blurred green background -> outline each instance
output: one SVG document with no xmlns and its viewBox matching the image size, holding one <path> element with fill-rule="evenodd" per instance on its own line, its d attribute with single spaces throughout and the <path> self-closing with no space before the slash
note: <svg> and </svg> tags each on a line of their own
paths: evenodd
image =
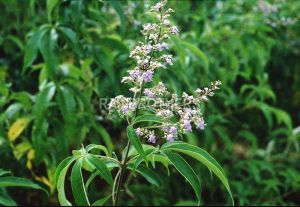
<svg viewBox="0 0 300 207">
<path fill-rule="evenodd" d="M 99 106 L 99 98 L 128 94 L 128 88 L 120 83 L 121 78 L 134 64 L 128 56 L 131 49 L 142 37 L 140 32 L 141 24 L 150 20 L 149 6 L 158 1 L 126 0 L 0 0 L 1 15 L 0 24 L 0 200 L 25 205 L 31 204 L 58 205 L 53 172 L 60 161 L 71 154 L 72 150 L 90 143 L 103 144 L 117 153 L 126 145 L 125 122 L 108 117 Z M 205 87 L 213 80 L 222 80 L 222 89 L 204 107 L 204 116 L 207 121 L 207 129 L 188 134 L 184 139 L 205 149 L 215 157 L 227 173 L 235 203 L 239 205 L 300 205 L 300 27 L 300 0 L 169 0 L 168 6 L 175 10 L 173 21 L 180 30 L 180 35 L 169 40 L 175 60 L 172 68 L 159 72 L 154 80 L 163 80 L 171 89 L 180 94 L 184 91 L 191 92 L 198 87 Z M 127 205 L 196 205 L 192 188 L 176 173 L 167 174 L 164 168 L 156 167 L 164 183 L 160 188 L 152 186 L 140 177 L 135 178 L 121 199 L 121 203 Z M 209 171 L 191 160 L 191 165 L 200 176 L 202 184 L 203 204 L 231 205 L 231 201 L 223 186 L 215 177 L 211 178 Z M 91 186 L 89 193 L 92 197 L 101 197 L 110 191 L 100 179 Z M 8 188 L 2 180 L 8 176 L 22 177 L 22 183 L 12 182 Z M 35 189 L 37 184 L 48 190 L 49 196 Z M 72 199 L 71 191 L 68 196 Z"/>
</svg>

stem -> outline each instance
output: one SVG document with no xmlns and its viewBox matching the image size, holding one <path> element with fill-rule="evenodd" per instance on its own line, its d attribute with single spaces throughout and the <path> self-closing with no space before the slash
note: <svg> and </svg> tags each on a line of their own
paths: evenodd
<svg viewBox="0 0 300 207">
<path fill-rule="evenodd" d="M 117 204 L 119 197 L 120 190 L 122 182 L 124 175 L 126 169 L 128 156 L 131 145 L 130 141 L 128 139 L 128 142 L 126 148 L 127 148 L 126 151 L 125 155 L 124 160 L 121 165 L 120 173 L 120 177 L 117 184 L 116 194 L 115 201 L 113 205 L 115 206 Z"/>
<path fill-rule="evenodd" d="M 118 202 L 119 196 L 120 191 L 123 179 L 126 169 L 128 163 L 127 163 L 129 152 L 131 145 L 131 143 L 129 139 L 126 148 L 125 156 L 123 161 L 121 164 L 121 168 L 119 172 L 117 173 L 120 173 L 120 176 L 117 183 L 116 196 L 114 200 L 113 198 L 113 206 L 116 206 Z M 138 97 L 137 108 L 136 108 L 134 117 L 137 117 L 141 100 L 142 93 L 143 87 L 144 82 L 142 81 L 140 85 L 140 89 Z M 154 54 L 153 50 L 150 57 L 150 58 L 148 62 L 148 68 L 149 68 Z M 159 42 L 162 30 L 162 27 L 160 26 L 159 34 L 157 39 L 156 44 Z M 162 16 L 163 14 L 161 10 L 161 12 L 161 22 L 162 20 Z M 134 97 L 135 99 L 136 94 L 135 92 Z M 130 124 L 128 119 L 128 124 Z M 113 195 L 114 193 L 114 188 L 113 190 Z"/>
</svg>

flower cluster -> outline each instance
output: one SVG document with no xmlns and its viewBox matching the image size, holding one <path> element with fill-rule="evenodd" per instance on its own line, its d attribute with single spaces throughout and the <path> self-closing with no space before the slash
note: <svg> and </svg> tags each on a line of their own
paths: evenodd
<svg viewBox="0 0 300 207">
<path fill-rule="evenodd" d="M 277 0 L 272 3 L 268 2 L 270 1 L 263 0 L 259 0 L 257 6 L 254 7 L 254 11 L 260 12 L 263 13 L 264 17 L 265 17 L 264 21 L 269 25 L 273 27 L 286 26 L 294 24 L 296 21 L 296 19 L 289 17 L 287 17 L 283 16 L 279 17 L 279 14 L 282 9 L 283 5 L 285 5 L 285 0 Z"/>
<path fill-rule="evenodd" d="M 120 95 L 111 100 L 111 101 L 108 108 L 111 111 L 115 110 L 122 116 L 127 116 L 129 115 L 136 110 L 137 106 L 136 102 L 130 98 L 125 97 L 121 95 Z"/>
<path fill-rule="evenodd" d="M 192 132 L 193 125 L 199 129 L 203 130 L 206 125 L 201 112 L 200 103 L 208 101 L 208 97 L 213 96 L 215 91 L 218 90 L 221 83 L 220 81 L 213 82 L 209 88 L 199 89 L 195 90 L 193 96 L 183 92 L 181 97 L 174 93 L 170 93 L 162 81 L 157 84 L 151 84 L 151 87 L 148 86 L 153 80 L 156 70 L 166 68 L 173 65 L 173 56 L 167 53 L 170 47 L 167 41 L 171 35 L 178 35 L 179 31 L 177 27 L 171 24 L 169 17 L 174 11 L 171 9 L 163 10 L 167 0 L 162 0 L 149 10 L 157 16 L 158 23 L 148 23 L 143 25 L 141 32 L 144 37 L 144 42 L 140 42 L 130 53 L 130 57 L 135 60 L 136 66 L 132 69 L 128 71 L 128 76 L 123 77 L 122 82 L 132 84 L 130 91 L 134 93 L 133 98 L 127 98 L 123 96 L 118 96 L 113 99 L 109 106 L 110 112 L 116 111 L 122 116 L 127 116 L 127 120 L 134 119 L 138 112 L 155 114 L 161 121 L 151 126 L 141 126 L 136 129 L 136 133 L 139 137 L 147 139 L 151 143 L 156 143 L 158 137 L 162 133 L 162 138 L 169 142 L 171 142 L 179 138 L 182 134 Z"/>
</svg>

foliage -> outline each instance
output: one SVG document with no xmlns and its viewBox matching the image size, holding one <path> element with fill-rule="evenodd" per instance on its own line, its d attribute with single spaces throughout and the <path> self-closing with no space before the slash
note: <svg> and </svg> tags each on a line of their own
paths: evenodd
<svg viewBox="0 0 300 207">
<path fill-rule="evenodd" d="M 51 197 L 29 196 L 28 200 L 17 196 L 20 192 L 24 195 L 31 195 L 31 189 L 20 189 L 11 187 L 3 192 L 23 205 L 38 202 L 45 204 L 59 204 L 55 193 L 55 168 L 74 149 L 93 144 L 106 146 L 108 156 L 115 159 L 125 144 L 126 123 L 119 119 L 111 119 L 100 109 L 101 97 L 114 97 L 120 94 L 126 94 L 128 90 L 120 85 L 121 78 L 132 65 L 129 54 L 139 37 L 140 21 L 145 22 L 153 18 L 147 11 L 152 1 L 101 1 L 95 0 L 57 1 L 14 0 L 0 2 L 3 17 L 0 21 L 0 126 L 0 168 L 9 169 L 17 176 L 27 178 L 48 188 Z M 197 133 L 184 135 L 184 140 L 209 152 L 222 166 L 228 178 L 235 203 L 241 205 L 299 205 L 300 182 L 299 177 L 300 100 L 299 87 L 300 83 L 299 44 L 299 14 L 300 2 L 296 0 L 252 0 L 248 1 L 230 0 L 226 1 L 170 0 L 167 5 L 176 11 L 172 20 L 179 26 L 180 36 L 171 38 L 171 47 L 174 58 L 173 65 L 167 74 L 160 71 L 155 79 L 161 79 L 177 93 L 184 91 L 192 92 L 195 88 L 209 84 L 211 80 L 222 80 L 222 88 L 204 109 L 203 114 L 207 121 L 206 130 Z M 149 158 L 148 169 L 143 162 L 134 171 L 142 176 L 134 178 L 131 187 L 125 186 L 125 191 L 132 199 L 119 200 L 128 205 L 138 204 L 143 205 L 196 204 L 192 186 L 184 188 L 186 182 L 173 172 L 171 179 L 165 170 L 173 171 L 160 149 L 154 157 L 164 164 L 153 167 Z M 171 158 L 185 157 L 194 172 L 200 177 L 203 204 L 231 204 L 230 198 L 217 179 L 210 179 L 210 172 L 198 164 L 199 159 L 183 154 L 175 155 L 167 152 Z M 82 161 L 83 179 L 89 172 L 96 180 L 88 185 L 89 199 L 93 202 L 110 194 L 105 179 L 101 180 Z M 78 179 L 81 160 L 75 169 L 70 175 Z M 76 155 L 72 156 L 78 160 L 81 152 Z M 295 21 L 289 24 L 288 17 Z M 97 203 L 104 203 L 109 197 Z M 152 172 L 160 176 L 151 176 Z M 146 181 L 154 184 L 149 186 Z"/>
</svg>

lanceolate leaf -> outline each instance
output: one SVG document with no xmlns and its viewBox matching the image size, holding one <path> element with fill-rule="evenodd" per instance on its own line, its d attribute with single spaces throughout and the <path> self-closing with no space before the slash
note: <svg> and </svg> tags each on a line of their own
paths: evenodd
<svg viewBox="0 0 300 207">
<path fill-rule="evenodd" d="M 6 171 L 1 168 L 0 169 L 0 176 L 8 175 L 13 174 L 9 171 Z"/>
<path fill-rule="evenodd" d="M 55 93 L 56 88 L 54 84 L 51 82 L 52 83 L 48 83 L 44 88 L 43 87 L 37 96 L 33 111 L 34 111 L 35 127 L 32 133 L 32 140 L 36 155 L 36 161 L 39 162 L 41 161 L 45 152 L 44 147 L 45 149 L 45 143 L 43 139 L 46 136 L 49 124 L 47 120 L 45 118 L 45 114 L 47 109 L 50 105 L 52 99 Z"/>
<path fill-rule="evenodd" d="M 32 34 L 32 35 L 28 40 L 25 49 L 24 61 L 23 66 L 23 72 L 25 72 L 25 69 L 30 66 L 32 65 L 32 64 L 35 60 L 37 56 L 41 37 L 44 33 L 45 32 L 47 27 L 42 27 L 40 28 Z"/>
<path fill-rule="evenodd" d="M 81 172 L 83 158 L 79 158 L 74 165 L 72 169 L 71 178 L 71 185 L 74 197 L 77 204 L 85 206 L 90 205 L 87 195 L 83 179 L 82 174 L 82 170 Z"/>
<path fill-rule="evenodd" d="M 144 165 L 140 165 L 134 170 L 143 176 L 148 182 L 158 187 L 160 186 L 161 182 L 158 175 L 152 170 L 149 168 L 144 166 Z M 128 169 L 133 170 L 134 166 L 135 165 L 130 165 L 129 164 Z"/>
<path fill-rule="evenodd" d="M 132 144 L 137 151 L 143 158 L 147 163 L 147 161 L 146 155 L 143 149 L 142 145 L 138 136 L 137 136 L 135 131 L 133 127 L 131 125 L 127 127 L 127 135 Z"/>
<path fill-rule="evenodd" d="M 188 163 L 179 155 L 178 154 L 166 149 L 161 151 L 170 161 L 174 166 L 187 180 L 193 188 L 198 199 L 200 202 L 201 196 L 201 190 L 200 181 L 198 177 L 194 171 Z"/>
<path fill-rule="evenodd" d="M 6 176 L 4 177 L 0 177 L 0 187 L 20 187 L 31 188 L 44 191 L 48 196 L 48 191 L 43 188 L 39 185 L 35 183 L 28 179 L 19 177 L 11 176 Z"/>
<path fill-rule="evenodd" d="M 133 159 L 134 163 L 133 170 L 132 168 L 133 172 L 134 172 L 137 167 L 144 161 L 143 157 L 140 155 L 139 155 Z M 147 158 L 156 150 L 154 149 L 147 149 L 146 151 L 145 149 L 145 153 L 147 157 Z"/>
<path fill-rule="evenodd" d="M 47 71 L 50 78 L 53 79 L 56 71 L 59 64 L 59 62 L 57 54 L 57 40 L 58 36 L 56 30 L 53 28 L 43 34 L 41 38 L 40 45 L 40 50 L 45 61 L 47 66 Z"/>
<path fill-rule="evenodd" d="M 34 111 L 36 118 L 36 120 L 39 124 L 44 117 L 44 114 L 52 99 L 55 93 L 56 88 L 54 84 L 51 82 L 52 83 L 48 83 L 39 93 L 36 98 L 36 102 L 34 107 Z"/>
<path fill-rule="evenodd" d="M 58 198 L 61 205 L 65 206 L 69 206 L 73 205 L 67 200 L 65 193 L 65 188 L 64 190 L 65 182 L 65 177 L 68 170 L 73 161 L 74 161 L 77 159 L 73 157 L 68 157 L 61 162 L 57 168 L 55 174 L 55 179 L 57 187 L 58 193 Z"/>
<path fill-rule="evenodd" d="M 204 52 L 203 52 L 196 46 L 195 45 L 188 42 L 182 41 L 183 46 L 185 47 L 193 53 L 197 58 L 198 60 L 199 58 L 200 62 L 201 60 L 206 71 L 208 71 L 209 63 L 209 61 L 207 57 Z"/>
<path fill-rule="evenodd" d="M 93 122 L 93 127 L 101 137 L 103 140 L 105 144 L 105 146 L 107 146 L 108 151 L 111 156 L 111 154 L 113 149 L 113 145 L 112 140 L 108 132 L 101 126 L 94 121 Z"/>
<path fill-rule="evenodd" d="M 110 199 L 111 195 L 109 195 L 105 197 L 96 201 L 91 205 L 93 206 L 102 206 Z"/>
<path fill-rule="evenodd" d="M 113 184 L 113 179 L 111 174 L 109 170 L 102 160 L 94 155 L 90 154 L 86 156 L 88 157 L 87 158 L 90 163 L 97 169 L 102 177 L 111 185 Z"/>
<path fill-rule="evenodd" d="M 70 91 L 67 87 L 61 86 L 57 88 L 58 93 L 57 100 L 58 103 L 63 116 L 66 123 L 73 123 L 75 122 L 74 117 L 75 109 L 76 105 L 74 97 L 74 95 L 71 90 Z"/>
<path fill-rule="evenodd" d="M 104 152 L 106 156 L 110 156 L 109 155 L 108 151 L 106 147 L 102 145 L 91 144 L 86 147 L 86 151 L 88 152 L 94 149 L 98 149 Z"/>
<path fill-rule="evenodd" d="M 117 13 L 119 17 L 121 25 L 121 32 L 124 34 L 126 26 L 126 21 L 124 12 L 120 1 L 109 1 L 109 2 L 113 7 Z"/>
<path fill-rule="evenodd" d="M 9 129 L 8 136 L 9 139 L 12 143 L 16 138 L 20 137 L 19 136 L 24 130 L 30 121 L 30 119 L 25 117 L 21 118 L 20 118 L 15 121 Z"/>
<path fill-rule="evenodd" d="M 138 117 L 134 120 L 134 124 L 136 124 L 142 122 L 150 122 L 163 123 L 163 120 L 159 117 L 155 116 L 157 115 L 151 114 L 146 114 L 148 115 L 143 115 Z"/>
<path fill-rule="evenodd" d="M 0 204 L 6 206 L 17 206 L 16 202 L 8 195 L 3 192 L 0 191 Z"/>
<path fill-rule="evenodd" d="M 224 171 L 216 160 L 208 153 L 202 149 L 196 146 L 188 144 L 189 143 L 179 142 L 175 142 L 171 143 L 167 143 L 161 147 L 162 150 L 167 149 L 174 151 L 183 153 L 190 156 L 204 164 L 210 170 L 219 178 L 226 188 L 232 199 L 232 195 L 230 189 L 229 184 Z"/>
<path fill-rule="evenodd" d="M 59 28 L 58 26 L 58 30 L 62 32 L 65 36 L 70 44 L 70 45 L 74 51 L 75 52 L 79 55 L 81 54 L 80 43 L 76 33 L 70 28 L 64 26 L 60 26 Z"/>
<path fill-rule="evenodd" d="M 52 20 L 52 12 L 54 8 L 57 4 L 59 1 L 57 0 L 47 0 L 46 4 L 47 6 L 47 13 L 48 21 L 51 22 Z"/>
</svg>

